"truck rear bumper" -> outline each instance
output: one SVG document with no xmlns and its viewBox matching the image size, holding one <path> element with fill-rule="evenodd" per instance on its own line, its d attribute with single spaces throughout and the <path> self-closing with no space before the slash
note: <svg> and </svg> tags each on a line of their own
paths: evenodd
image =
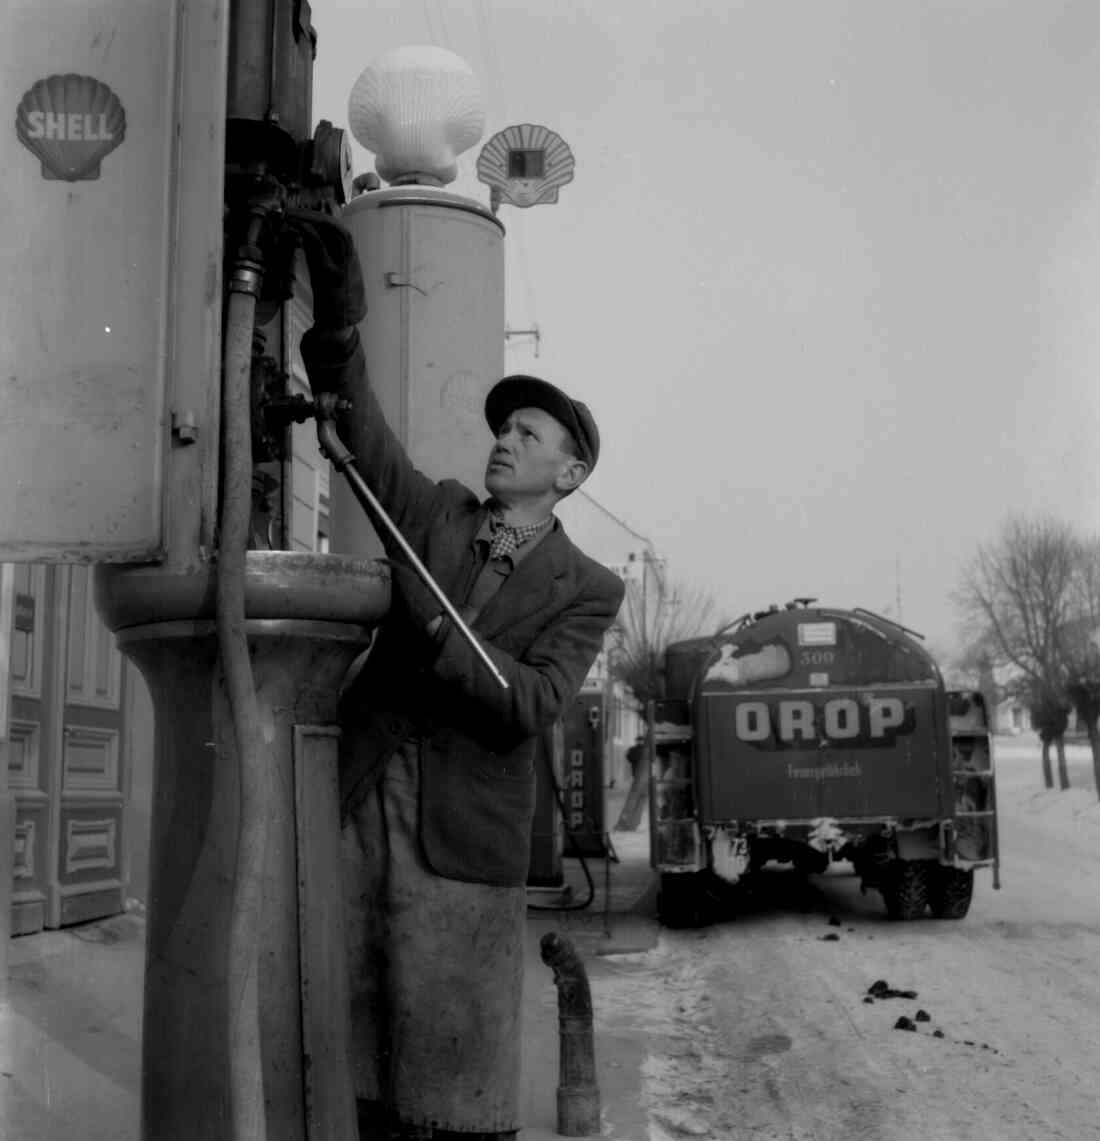
<svg viewBox="0 0 1100 1141">
<path fill-rule="evenodd" d="M 884 816 L 841 819 L 726 821 L 700 824 L 692 819 L 660 821 L 655 829 L 653 867 L 663 873 L 689 873 L 709 869 L 726 881 L 734 884 L 747 872 L 770 861 L 815 864 L 814 852 L 820 857 L 822 870 L 830 861 L 850 859 L 856 864 L 893 857 L 910 860 L 927 859 L 964 869 L 994 865 L 994 856 L 959 844 L 956 826 L 951 820 Z"/>
</svg>

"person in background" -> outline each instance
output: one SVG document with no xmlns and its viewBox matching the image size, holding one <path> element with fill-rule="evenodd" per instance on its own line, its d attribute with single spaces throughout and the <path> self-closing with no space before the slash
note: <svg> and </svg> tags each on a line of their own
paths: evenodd
<svg viewBox="0 0 1100 1141">
<path fill-rule="evenodd" d="M 630 767 L 632 784 L 637 778 L 639 767 L 643 757 L 645 737 L 641 735 L 636 737 L 634 744 L 626 751 L 626 758 Z"/>
</svg>

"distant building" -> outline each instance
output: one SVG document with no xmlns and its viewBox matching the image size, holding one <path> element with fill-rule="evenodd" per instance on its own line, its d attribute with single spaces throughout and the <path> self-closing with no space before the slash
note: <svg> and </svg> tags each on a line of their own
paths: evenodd
<svg viewBox="0 0 1100 1141">
<path fill-rule="evenodd" d="M 1033 731 L 1030 711 L 1025 703 L 1019 697 L 1004 697 L 995 707 L 995 723 L 997 732 L 1010 735 L 1019 735 L 1023 733 Z"/>
<path fill-rule="evenodd" d="M 1035 732 L 1030 709 L 1026 701 L 1018 697 L 1007 696 L 996 705 L 996 732 L 1008 735 L 1018 735 Z M 1076 736 L 1084 733 L 1084 728 L 1080 725 L 1076 710 L 1070 709 L 1068 716 L 1066 736 Z"/>
</svg>

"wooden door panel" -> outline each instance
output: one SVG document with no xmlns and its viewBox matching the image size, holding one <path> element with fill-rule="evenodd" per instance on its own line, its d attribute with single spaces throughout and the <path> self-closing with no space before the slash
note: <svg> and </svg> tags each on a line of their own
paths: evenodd
<svg viewBox="0 0 1100 1141">
<path fill-rule="evenodd" d="M 13 855 L 12 933 L 21 934 L 118 913 L 125 902 L 125 796 L 128 784 L 125 768 L 123 701 L 125 670 L 113 637 L 96 614 L 89 567 L 19 564 L 15 571 L 14 627 L 11 645 L 11 708 L 8 760 L 9 787 L 16 809 Z"/>
<path fill-rule="evenodd" d="M 11 642 L 10 705 L 8 756 L 9 789 L 15 804 L 11 930 L 13 935 L 35 932 L 45 926 L 50 875 L 49 844 L 50 820 L 49 773 L 50 742 L 44 713 L 51 652 L 49 633 L 53 625 L 50 598 L 53 572 L 43 565 L 17 564 L 14 569 L 15 601 Z"/>
<path fill-rule="evenodd" d="M 70 568 L 69 614 L 65 679 L 65 705 L 105 709 L 117 714 L 120 708 L 121 694 L 122 658 L 115 646 L 114 637 L 101 621 L 94 607 L 90 567 L 76 566 Z M 72 712 L 66 709 L 67 723 Z"/>
<path fill-rule="evenodd" d="M 13 697 L 42 698 L 43 660 L 46 647 L 42 632 L 45 627 L 42 620 L 43 611 L 46 606 L 46 588 L 47 568 L 41 565 L 29 564 L 14 564 L 14 587 L 15 595 L 11 652 L 10 686 Z"/>
<path fill-rule="evenodd" d="M 95 612 L 90 568 L 74 565 L 67 569 L 68 593 L 62 738 L 55 786 L 60 790 L 57 811 L 55 890 L 51 903 L 51 924 L 67 925 L 121 912 L 125 902 L 123 829 L 125 788 L 122 767 L 122 691 L 124 672 L 114 639 Z"/>
</svg>

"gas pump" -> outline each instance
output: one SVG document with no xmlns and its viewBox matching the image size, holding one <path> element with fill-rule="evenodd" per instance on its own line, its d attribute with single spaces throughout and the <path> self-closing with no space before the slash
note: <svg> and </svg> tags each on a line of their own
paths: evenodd
<svg viewBox="0 0 1100 1141">
<path fill-rule="evenodd" d="M 325 123 L 309 137 L 314 34 L 307 4 L 240 1 L 210 15 L 221 25 L 218 46 L 223 60 L 221 233 L 208 235 L 207 273 L 221 265 L 221 372 L 206 377 L 221 399 L 209 418 L 180 417 L 179 448 L 213 436 L 203 475 L 219 495 L 206 543 L 189 557 L 169 547 L 162 562 L 98 569 L 99 611 L 148 682 L 156 710 L 156 751 L 143 1037 L 143 1135 L 148 1138 L 204 1136 L 247 1138 L 353 1135 L 354 1103 L 346 1057 L 348 1015 L 340 922 L 335 703 L 340 681 L 387 605 L 384 579 L 370 563 L 249 547 L 253 532 L 255 465 L 286 462 L 285 424 L 271 423 L 264 411 L 281 393 L 254 384 L 264 345 L 256 329 L 290 296 L 296 244 L 284 221 L 292 208 L 335 210 L 346 196 L 351 167 L 342 135 Z M 187 27 L 194 11 L 181 5 L 176 17 Z"/>
<path fill-rule="evenodd" d="M 354 1105 L 344 1051 L 347 1006 L 340 961 L 335 696 L 348 665 L 366 646 L 389 601 L 386 581 L 373 564 L 352 558 L 250 549 L 253 461 L 278 461 L 279 432 L 254 432 L 254 330 L 287 294 L 292 248 L 278 222 L 289 205 L 335 210 L 346 195 L 348 148 L 327 124 L 309 137 L 314 34 L 305 0 L 193 0 L 136 6 L 116 0 L 69 4 L 15 0 L 0 83 L 14 126 L 0 181 L 7 204 L 1 245 L 20 270 L 4 275 L 0 352 L 7 381 L 0 440 L 14 484 L 0 500 L 0 560 L 95 562 L 99 612 L 150 685 L 156 722 L 143 1040 L 142 1132 L 145 1138 L 353 1136 Z"/>
<path fill-rule="evenodd" d="M 604 731 L 605 725 L 605 703 L 602 691 L 582 691 L 567 710 L 563 719 L 566 815 L 563 822 L 566 833 L 566 853 L 601 858 L 609 855 L 606 822 Z"/>
<path fill-rule="evenodd" d="M 361 333 L 384 405 L 418 466 L 452 476 L 476 429 L 481 461 L 483 391 L 504 370 L 502 226 L 485 207 L 445 191 L 456 153 L 480 135 L 481 112 L 444 85 L 440 95 L 461 121 L 418 122 L 412 149 L 392 130 L 393 68 L 424 72 L 423 50 L 368 70 L 352 101 L 352 119 L 391 186 L 347 204 L 351 170 L 344 134 L 325 122 L 310 136 L 312 69 L 317 39 L 306 0 L 192 0 L 134 7 L 123 0 L 89 0 L 82 5 L 16 0 L 0 83 L 18 138 L 0 176 L 8 210 L 2 244 L 26 269 L 5 277 L 0 356 L 9 381 L 0 444 L 19 478 L 0 502 L 0 560 L 95 562 L 97 609 L 148 683 L 156 717 L 142 1064 L 142 1135 L 147 1139 L 207 1137 L 311 1139 L 355 1136 L 355 1110 L 346 1050 L 348 1017 L 339 884 L 336 698 L 340 682 L 388 607 L 388 584 L 358 503 L 337 505 L 331 555 L 287 551 L 267 509 L 271 482 L 286 477 L 289 422 L 299 414 L 261 331 L 300 283 L 291 213 L 297 209 L 344 215 L 366 266 L 370 312 Z M 350 466 L 319 400 L 321 443 L 338 467 Z"/>
</svg>

